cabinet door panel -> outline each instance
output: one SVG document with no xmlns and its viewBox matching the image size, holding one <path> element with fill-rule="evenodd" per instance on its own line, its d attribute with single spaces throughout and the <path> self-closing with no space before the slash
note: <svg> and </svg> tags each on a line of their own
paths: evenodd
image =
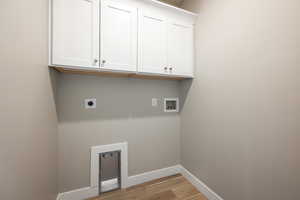
<svg viewBox="0 0 300 200">
<path fill-rule="evenodd" d="M 101 3 L 101 52 L 101 58 L 102 62 L 101 67 L 103 69 L 113 70 L 128 71 L 136 71 L 137 67 L 137 8 L 135 8 L 123 5 L 122 4 L 107 0 L 103 0 Z"/>
<path fill-rule="evenodd" d="M 194 45 L 193 26 L 186 25 L 179 23 L 170 23 L 168 29 L 168 62 L 169 66 L 170 74 L 184 76 L 193 76 L 194 58 Z"/>
<path fill-rule="evenodd" d="M 140 12 L 139 17 L 139 72 L 155 73 L 164 74 L 168 72 L 163 68 L 167 68 L 167 51 L 166 46 L 167 48 L 166 31 L 167 27 L 166 20 L 161 16 L 152 13 Z"/>
<path fill-rule="evenodd" d="M 99 61 L 99 16 L 99 0 L 53 0 L 52 12 L 52 65 L 60 65 L 97 68 L 99 67 L 98 59 Z"/>
</svg>

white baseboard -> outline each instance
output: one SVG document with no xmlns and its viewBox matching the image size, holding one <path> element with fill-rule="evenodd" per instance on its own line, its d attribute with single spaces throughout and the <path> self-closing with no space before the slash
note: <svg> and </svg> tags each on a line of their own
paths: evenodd
<svg viewBox="0 0 300 200">
<path fill-rule="evenodd" d="M 165 168 L 148 172 L 141 174 L 128 177 L 126 187 L 129 187 L 140 184 L 157 179 L 173 175 L 180 173 L 187 179 L 202 193 L 209 199 L 207 200 L 224 200 L 206 185 L 182 166 L 180 165 L 176 165 L 174 166 Z M 83 200 L 89 198 L 94 197 L 98 195 L 98 188 L 92 187 L 85 187 L 87 188 L 83 188 L 63 193 L 59 194 L 57 198 L 57 200 Z"/>
<path fill-rule="evenodd" d="M 128 177 L 126 181 L 126 187 L 129 187 L 140 184 L 157 179 L 177 174 L 181 172 L 181 167 L 180 165 L 177 165 L 170 167 L 152 171 L 137 175 Z M 96 187 L 85 187 L 87 188 L 83 188 L 63 193 L 59 194 L 57 200 L 83 200 L 89 198 L 94 197 L 98 195 L 98 188 Z"/>
<path fill-rule="evenodd" d="M 60 193 L 58 196 L 57 200 L 83 200 L 94 197 L 98 195 L 98 188 L 87 187 L 79 189 L 75 190 L 73 190 L 68 192 Z"/>
<path fill-rule="evenodd" d="M 63 194 L 59 193 L 56 198 L 56 200 L 61 200 L 63 198 L 61 197 L 62 195 Z"/>
<path fill-rule="evenodd" d="M 201 181 L 195 176 L 182 166 L 181 167 L 181 173 L 185 178 L 189 180 L 189 182 L 193 184 L 200 192 L 206 196 L 208 200 L 225 200 L 222 198 L 211 189 L 205 184 Z"/>
<path fill-rule="evenodd" d="M 127 181 L 127 187 L 129 187 L 147 182 L 157 179 L 173 175 L 181 173 L 181 167 L 180 165 L 176 165 L 174 166 L 165 168 L 148 172 L 141 174 L 133 176 L 130 176 Z"/>
</svg>

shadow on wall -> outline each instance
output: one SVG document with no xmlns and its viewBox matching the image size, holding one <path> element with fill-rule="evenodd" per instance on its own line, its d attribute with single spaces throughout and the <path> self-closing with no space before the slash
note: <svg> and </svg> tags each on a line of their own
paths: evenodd
<svg viewBox="0 0 300 200">
<path fill-rule="evenodd" d="M 57 82 L 59 74 L 59 72 L 58 72 L 52 68 L 49 67 L 48 69 L 51 83 L 51 87 L 52 91 L 55 104 L 56 104 L 57 100 Z M 57 105 L 56 107 L 56 114 L 57 112 Z"/>
<path fill-rule="evenodd" d="M 67 122 L 93 120 L 104 120 L 128 118 L 135 118 L 176 115 L 178 113 L 164 113 L 164 98 L 169 98 L 180 97 L 180 82 L 172 80 L 151 80 L 128 78 L 117 78 L 96 76 L 64 74 L 60 73 L 57 75 L 56 92 L 56 103 L 59 122 Z M 84 99 L 97 98 L 97 107 L 94 109 L 85 109 L 84 104 Z M 152 98 L 157 98 L 158 102 L 156 107 L 152 107 Z"/>
<path fill-rule="evenodd" d="M 187 97 L 191 87 L 193 83 L 193 79 L 188 79 L 180 81 L 179 91 L 180 93 L 180 112 L 181 112 L 185 104 L 186 100 Z"/>
</svg>

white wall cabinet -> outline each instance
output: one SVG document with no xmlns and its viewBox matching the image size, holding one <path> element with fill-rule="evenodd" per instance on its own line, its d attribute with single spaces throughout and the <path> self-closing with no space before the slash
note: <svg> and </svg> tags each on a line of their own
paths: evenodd
<svg viewBox="0 0 300 200">
<path fill-rule="evenodd" d="M 138 71 L 141 73 L 150 73 L 174 76 L 180 76 L 191 77 L 193 76 L 194 56 L 194 36 L 193 34 L 194 30 L 193 25 L 178 22 L 174 22 L 164 17 L 146 12 L 140 12 L 139 19 L 139 64 Z"/>
<path fill-rule="evenodd" d="M 101 64 L 100 68 L 108 70 L 127 71 L 137 71 L 137 8 L 118 3 L 110 0 L 102 0 L 101 5 Z"/>
<path fill-rule="evenodd" d="M 138 71 L 143 73 L 151 73 L 166 74 L 168 69 L 167 58 L 167 23 L 164 17 L 157 14 L 141 11 L 139 15 L 139 66 Z"/>
<path fill-rule="evenodd" d="M 52 39 L 52 65 L 74 66 L 88 68 L 99 68 L 99 20 L 100 22 L 99 13 L 99 6 L 100 8 L 99 0 L 52 0 L 52 33 L 51 31 Z"/>
<path fill-rule="evenodd" d="M 170 6 L 154 0 L 51 0 L 51 8 L 50 57 L 49 61 L 51 66 L 59 66 L 74 69 L 87 69 L 97 71 L 107 71 L 115 73 L 119 72 L 170 76 L 193 77 L 194 53 L 194 48 L 193 25 L 196 15 L 187 11 Z"/>
<path fill-rule="evenodd" d="M 193 76 L 194 56 L 194 30 L 193 26 L 180 23 L 176 22 L 172 22 L 168 24 L 168 33 L 167 37 L 168 41 L 168 46 L 167 50 L 168 56 L 168 66 L 170 74 L 174 75 L 187 76 Z"/>
</svg>

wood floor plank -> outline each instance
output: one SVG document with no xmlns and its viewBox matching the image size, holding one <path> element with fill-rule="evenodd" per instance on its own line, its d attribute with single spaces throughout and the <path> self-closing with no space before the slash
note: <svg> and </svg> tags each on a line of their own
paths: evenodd
<svg viewBox="0 0 300 200">
<path fill-rule="evenodd" d="M 181 199 L 185 199 L 185 198 L 193 196 L 199 193 L 199 191 L 192 185 L 188 182 L 186 181 L 185 183 L 180 185 L 173 188 L 172 190 L 176 195 L 177 198 Z"/>
<path fill-rule="evenodd" d="M 207 200 L 207 198 L 202 194 L 186 179 L 180 174 L 172 176 L 163 178 L 152 181 L 125 189 L 106 193 L 98 197 L 92 198 L 89 200 Z"/>
<path fill-rule="evenodd" d="M 193 196 L 191 196 L 183 200 L 208 200 L 203 194 L 199 193 Z"/>
<path fill-rule="evenodd" d="M 170 190 L 166 190 L 168 191 L 165 191 L 151 195 L 147 197 L 144 197 L 140 200 L 174 200 L 176 199 L 176 195 Z"/>
</svg>

